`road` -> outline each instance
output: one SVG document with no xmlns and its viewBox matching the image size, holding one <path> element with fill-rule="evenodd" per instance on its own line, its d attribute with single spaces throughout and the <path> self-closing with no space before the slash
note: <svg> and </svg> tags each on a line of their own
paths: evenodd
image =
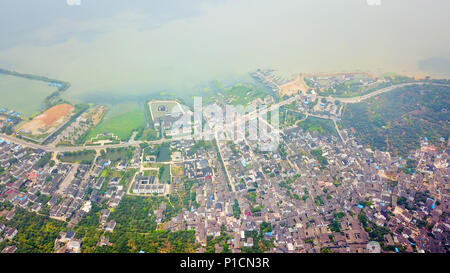
<svg viewBox="0 0 450 273">
<path fill-rule="evenodd" d="M 184 138 L 163 139 L 152 141 L 136 141 L 124 143 L 103 145 L 89 146 L 58 147 L 53 147 L 46 145 L 42 145 L 28 142 L 10 135 L 0 134 L 0 139 L 26 147 L 37 149 L 41 149 L 47 152 L 55 152 L 59 153 L 92 150 L 100 150 L 108 148 L 136 147 L 143 143 L 154 144 L 161 144 L 165 142 L 169 142 L 184 139 Z M 407 83 L 395 85 L 375 91 L 371 93 L 361 96 L 350 98 L 331 98 L 331 100 L 338 100 L 344 103 L 357 103 L 370 98 L 393 90 L 399 88 L 412 85 L 425 85 L 446 86 L 450 86 L 447 84 L 443 84 L 423 82 L 414 82 L 410 83 Z M 238 121 L 233 122 L 237 125 L 241 125 L 247 121 L 257 118 L 270 111 L 277 109 L 282 106 L 289 104 L 300 98 L 299 94 L 262 110 L 255 110 L 245 115 Z M 316 116 L 328 119 L 333 119 L 327 116 L 314 115 Z M 342 137 L 338 129 L 338 131 L 342 140 Z M 318 98 L 322 98 L 319 95 Z"/>
<path fill-rule="evenodd" d="M 450 86 L 446 84 L 429 83 L 425 82 L 413 82 L 411 83 L 407 83 L 395 85 L 381 89 L 365 95 L 349 98 L 333 98 L 327 97 L 317 96 L 318 99 L 325 98 L 329 101 L 331 100 L 333 102 L 338 100 L 342 103 L 359 103 L 363 101 L 371 98 L 378 95 L 392 91 L 396 89 L 412 85 L 425 85 L 446 86 Z M 345 144 L 346 142 L 337 124 L 336 120 L 336 116 L 330 115 L 326 115 L 312 114 L 308 113 L 306 117 L 311 116 L 323 119 L 328 119 L 332 120 L 335 126 L 337 132 L 340 138 Z"/>
<path fill-rule="evenodd" d="M 0 139 L 26 147 L 37 149 L 41 149 L 47 152 L 56 152 L 58 153 L 91 150 L 100 150 L 108 148 L 114 148 L 129 147 L 133 146 L 136 147 L 143 143 L 154 144 L 161 144 L 165 142 L 168 142 L 185 139 L 183 137 L 179 138 L 166 139 L 162 139 L 153 141 L 136 141 L 124 143 L 116 144 L 112 144 L 89 146 L 70 146 L 52 147 L 47 145 L 43 145 L 25 141 L 22 139 L 12 136 L 5 135 L 0 133 Z M 275 104 L 268 108 L 264 109 L 260 111 L 256 110 L 247 114 L 241 119 L 239 121 L 233 122 L 237 124 L 235 125 L 240 125 L 248 120 L 254 119 L 261 115 L 278 108 L 281 106 L 291 103 L 296 100 L 300 96 L 296 96 L 288 99 L 277 104 Z"/>
<path fill-rule="evenodd" d="M 228 179 L 228 181 L 232 190 L 232 192 L 236 192 L 235 186 L 233 180 L 232 182 L 231 177 L 230 175 L 225 161 L 222 153 L 221 146 L 218 139 L 217 134 L 216 132 L 215 137 L 215 139 L 217 146 L 220 157 L 221 160 L 225 170 L 225 173 Z"/>
<path fill-rule="evenodd" d="M 334 101 L 338 100 L 343 103 L 358 103 L 365 100 L 378 95 L 392 91 L 395 89 L 413 85 L 424 85 L 445 86 L 450 86 L 446 84 L 431 83 L 429 82 L 413 82 L 409 83 L 399 84 L 391 86 L 375 91 L 365 95 L 355 97 L 347 98 L 334 98 L 318 96 L 319 100 L 321 98 L 325 98 L 328 100 Z"/>
</svg>

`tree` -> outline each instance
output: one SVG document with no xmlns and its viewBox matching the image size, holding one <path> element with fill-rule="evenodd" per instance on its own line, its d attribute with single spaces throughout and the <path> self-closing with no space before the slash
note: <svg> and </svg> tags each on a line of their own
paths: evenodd
<svg viewBox="0 0 450 273">
<path fill-rule="evenodd" d="M 236 198 L 233 205 L 233 216 L 237 219 L 241 218 L 240 217 L 241 212 L 238 201 L 237 200 Z"/>
<path fill-rule="evenodd" d="M 12 165 L 18 162 L 18 159 L 16 158 L 11 158 L 10 160 L 9 158 L 9 163 Z"/>
<path fill-rule="evenodd" d="M 3 126 L 0 130 L 0 132 L 4 133 L 8 135 L 12 135 L 14 132 L 14 131 L 11 125 L 5 125 L 7 126 Z"/>
<path fill-rule="evenodd" d="M 328 247 L 324 247 L 320 249 L 320 253 L 332 253 L 332 252 Z"/>
<path fill-rule="evenodd" d="M 142 142 L 144 143 L 139 144 L 140 148 L 143 149 L 147 148 L 149 146 L 147 142 Z"/>
<path fill-rule="evenodd" d="M 273 231 L 272 230 L 272 225 L 269 223 L 264 221 L 264 222 L 261 223 L 260 228 L 261 233 L 265 233 Z"/>
</svg>

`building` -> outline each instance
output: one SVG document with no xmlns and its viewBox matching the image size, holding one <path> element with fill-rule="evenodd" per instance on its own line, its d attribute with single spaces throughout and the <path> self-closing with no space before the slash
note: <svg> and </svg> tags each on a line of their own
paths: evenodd
<svg viewBox="0 0 450 273">
<path fill-rule="evenodd" d="M 104 225 L 105 231 L 109 232 L 113 232 L 114 229 L 116 225 L 116 221 L 112 220 L 108 222 L 107 222 L 105 226 Z"/>
</svg>

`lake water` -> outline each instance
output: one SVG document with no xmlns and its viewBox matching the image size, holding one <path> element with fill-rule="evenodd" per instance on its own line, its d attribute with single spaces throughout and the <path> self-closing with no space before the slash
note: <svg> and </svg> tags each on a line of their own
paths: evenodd
<svg viewBox="0 0 450 273">
<path fill-rule="evenodd" d="M 35 81 L 17 77 L 4 75 L 0 74 L 0 108 L 7 108 L 20 113 L 22 117 L 27 117 L 38 112 L 44 108 L 43 99 L 47 96 L 56 91 L 56 88 L 48 86 L 47 82 Z"/>
<path fill-rule="evenodd" d="M 381 6 L 369 5 L 367 0 L 162 0 L 81 0 L 81 6 L 68 6 L 65 0 L 1 0 L 0 7 L 0 67 L 27 73 L 32 73 L 71 82 L 72 86 L 63 96 L 75 102 L 91 102 L 111 104 L 135 103 L 162 92 L 173 93 L 186 97 L 198 94 L 213 80 L 224 82 L 248 80 L 248 73 L 258 68 L 273 68 L 286 75 L 299 72 L 365 71 L 377 73 L 391 72 L 423 76 L 450 77 L 450 0 L 381 0 Z"/>
</svg>

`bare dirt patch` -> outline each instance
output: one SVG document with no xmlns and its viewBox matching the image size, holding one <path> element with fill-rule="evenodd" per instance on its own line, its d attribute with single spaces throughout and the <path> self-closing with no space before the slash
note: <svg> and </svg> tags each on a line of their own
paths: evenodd
<svg viewBox="0 0 450 273">
<path fill-rule="evenodd" d="M 73 106 L 69 104 L 60 104 L 50 108 L 40 115 L 36 117 L 32 120 L 22 126 L 22 131 L 29 134 L 36 135 L 40 135 L 47 134 L 56 129 L 63 124 L 69 119 L 72 114 L 74 110 Z"/>
<path fill-rule="evenodd" d="M 91 110 L 93 111 L 88 112 L 88 115 L 90 115 L 90 119 L 92 123 L 93 126 L 95 126 L 99 124 L 103 117 L 107 109 L 107 108 L 103 106 L 100 106 L 93 109 Z"/>
<path fill-rule="evenodd" d="M 179 177 L 184 176 L 184 171 L 183 166 L 179 165 L 173 165 L 172 168 L 172 175 L 176 177 Z"/>
</svg>

